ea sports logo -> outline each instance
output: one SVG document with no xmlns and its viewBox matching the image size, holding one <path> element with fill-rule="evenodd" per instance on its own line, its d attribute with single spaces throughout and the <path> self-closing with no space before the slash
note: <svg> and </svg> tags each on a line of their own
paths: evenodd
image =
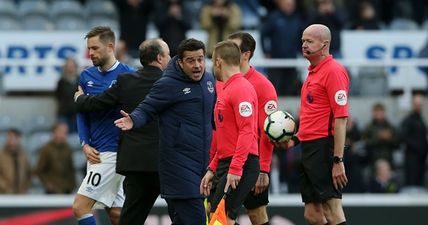
<svg viewBox="0 0 428 225">
<path fill-rule="evenodd" d="M 342 90 L 340 90 L 335 93 L 335 102 L 339 105 L 343 106 L 347 104 L 347 98 L 346 91 Z"/>
<path fill-rule="evenodd" d="M 239 105 L 239 111 L 240 115 L 244 117 L 248 117 L 252 115 L 252 107 L 251 103 L 247 102 L 241 102 Z"/>
<path fill-rule="evenodd" d="M 276 111 L 277 111 L 277 102 L 273 100 L 271 100 L 267 102 L 264 107 L 265 113 L 268 115 Z"/>
</svg>

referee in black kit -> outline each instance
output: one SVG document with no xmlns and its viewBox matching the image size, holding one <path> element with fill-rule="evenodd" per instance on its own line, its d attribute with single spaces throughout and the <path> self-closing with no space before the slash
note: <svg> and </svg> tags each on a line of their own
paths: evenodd
<svg viewBox="0 0 428 225">
<path fill-rule="evenodd" d="M 120 218 L 120 225 L 131 224 L 144 224 L 147 217 L 153 205 L 160 193 L 160 186 L 158 169 L 159 153 L 159 132 L 157 118 L 144 127 L 127 131 L 121 133 L 119 141 L 119 149 L 117 155 L 117 161 L 116 172 L 125 176 L 124 184 L 125 199 Z M 76 104 L 79 111 L 83 112 L 96 111 L 112 107 L 117 105 L 121 105 L 123 110 L 127 112 L 133 111 L 145 97 L 149 92 L 155 81 L 160 78 L 170 59 L 170 54 L 168 45 L 162 39 L 148 39 L 139 46 L 140 61 L 143 66 L 143 68 L 132 74 L 119 74 L 116 84 L 103 93 L 97 96 L 85 96 L 80 90 L 75 93 Z"/>
</svg>

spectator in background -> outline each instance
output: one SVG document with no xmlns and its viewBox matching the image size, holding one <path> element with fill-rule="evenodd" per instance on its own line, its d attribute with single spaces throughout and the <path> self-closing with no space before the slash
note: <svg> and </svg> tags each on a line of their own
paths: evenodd
<svg viewBox="0 0 428 225">
<path fill-rule="evenodd" d="M 241 25 L 241 10 L 237 4 L 230 0 L 212 0 L 207 4 L 203 5 L 201 12 L 201 21 L 200 23 L 202 28 L 208 32 L 207 57 L 212 58 L 213 49 L 215 44 L 223 40 L 226 40 L 228 35 L 235 32 L 239 30 Z"/>
<path fill-rule="evenodd" d="M 304 27 L 304 23 L 301 17 L 296 10 L 296 0 L 278 0 L 276 1 L 278 8 L 274 11 L 273 11 L 262 26 L 260 33 L 263 51 L 267 58 L 277 58 L 295 59 L 300 49 L 301 44 L 300 35 Z M 299 95 L 301 87 L 301 81 L 298 77 L 296 68 L 273 68 L 268 70 L 268 76 L 280 96 L 287 95 Z"/>
<path fill-rule="evenodd" d="M 146 40 L 147 28 L 148 24 L 150 20 L 150 15 L 153 10 L 154 6 L 154 1 L 148 0 L 115 0 L 115 1 L 120 13 L 120 29 L 121 39 L 125 41 L 129 51 L 129 54 L 134 58 L 138 58 L 138 48 L 142 40 Z"/>
<path fill-rule="evenodd" d="M 359 11 L 357 17 L 351 26 L 351 29 L 358 30 L 377 30 L 381 29 L 381 24 L 377 17 L 375 9 L 373 5 L 370 1 L 364 1 L 359 3 Z"/>
<path fill-rule="evenodd" d="M 71 147 L 67 142 L 68 129 L 67 124 L 58 121 L 52 128 L 52 139 L 40 148 L 36 170 L 36 172 L 47 194 L 70 194 L 76 188 L 76 179 Z"/>
<path fill-rule="evenodd" d="M 264 16 L 263 18 L 262 16 L 262 20 L 265 20 L 267 16 L 271 14 L 276 8 L 276 4 L 275 1 L 277 0 L 258 0 L 259 4 L 266 10 L 266 12 Z"/>
<path fill-rule="evenodd" d="M 61 77 L 58 81 L 55 92 L 55 96 L 57 103 L 57 112 L 58 120 L 66 123 L 69 129 L 70 133 L 76 133 L 77 129 L 76 117 L 77 113 L 74 103 L 74 92 L 77 90 L 79 74 L 78 73 L 78 64 L 74 58 L 67 58 L 63 66 Z"/>
<path fill-rule="evenodd" d="M 115 53 L 116 57 L 117 60 L 123 63 L 134 67 L 135 68 L 139 66 L 136 62 L 139 62 L 135 60 L 134 60 L 129 53 L 127 45 L 125 41 L 123 40 L 119 40 L 116 45 L 116 49 Z"/>
<path fill-rule="evenodd" d="M 384 24 L 389 25 L 394 16 L 393 14 L 393 10 L 395 5 L 398 0 L 374 0 L 373 2 L 373 6 L 374 4 L 376 10 L 375 10 L 378 14 L 380 19 Z"/>
<path fill-rule="evenodd" d="M 259 25 L 261 21 L 261 16 L 267 13 L 266 12 L 266 11 L 262 9 L 260 4 L 258 0 L 235 0 L 235 1 L 239 6 L 241 10 L 242 14 L 242 21 L 241 28 L 244 30 L 250 30 L 258 28 Z"/>
<path fill-rule="evenodd" d="M 340 34 L 344 26 L 346 21 L 345 16 L 342 11 L 337 9 L 333 0 L 317 0 L 317 9 L 310 17 L 310 24 L 317 23 L 325 25 L 330 28 L 332 37 L 331 48 L 331 54 L 336 58 L 341 58 L 342 56 L 340 47 L 341 45 L 341 39 Z"/>
<path fill-rule="evenodd" d="M 426 20 L 426 13 L 428 10 L 428 2 L 424 0 L 411 0 L 413 11 L 412 16 L 413 14 L 413 20 L 417 22 L 419 25 L 423 24 L 424 20 Z"/>
<path fill-rule="evenodd" d="M 177 53 L 178 46 L 186 37 L 186 33 L 191 27 L 191 16 L 183 5 L 183 0 L 162 0 L 157 2 L 157 8 L 156 25 L 159 32 L 159 36 L 167 43 L 170 48 L 170 55 L 174 57 Z"/>
<path fill-rule="evenodd" d="M 376 103 L 372 109 L 372 120 L 365 129 L 363 133 L 363 138 L 366 144 L 368 160 L 372 166 L 376 160 L 383 158 L 388 161 L 390 165 L 393 165 L 392 160 L 393 151 L 399 147 L 400 142 L 396 130 L 390 123 L 387 119 L 385 113 L 385 106 L 381 103 Z"/>
<path fill-rule="evenodd" d="M 372 193 L 397 193 L 399 190 L 399 186 L 394 176 L 394 174 L 388 161 L 383 159 L 378 159 L 375 163 L 375 170 L 374 174 L 370 179 L 368 187 L 368 191 Z"/>
<path fill-rule="evenodd" d="M 390 23 L 389 25 L 389 29 L 392 30 L 396 30 L 400 31 L 407 30 L 417 30 L 419 29 L 419 25 L 414 21 L 412 17 L 414 12 L 411 3 L 408 1 L 396 1 L 394 5 L 393 12 L 393 18 Z"/>
<path fill-rule="evenodd" d="M 423 186 L 425 180 L 426 162 L 428 151 L 427 131 L 427 127 L 422 115 L 424 104 L 424 96 L 420 94 L 415 94 L 412 99 L 412 110 L 407 117 L 403 120 L 401 128 L 403 140 L 406 146 L 405 151 L 405 185 L 410 185 Z"/>
<path fill-rule="evenodd" d="M 21 146 L 21 133 L 19 130 L 12 128 L 7 131 L 6 138 L 6 144 L 0 152 L 0 194 L 22 194 L 27 193 L 31 185 L 31 175 L 32 177 L 31 166 L 28 157 L 26 153 Z"/>
</svg>

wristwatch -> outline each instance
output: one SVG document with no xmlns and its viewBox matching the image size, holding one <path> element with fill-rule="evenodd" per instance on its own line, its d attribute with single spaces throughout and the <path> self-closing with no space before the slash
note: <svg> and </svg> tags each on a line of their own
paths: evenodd
<svg viewBox="0 0 428 225">
<path fill-rule="evenodd" d="M 333 159 L 333 163 L 338 164 L 343 162 L 343 157 L 338 156 L 334 156 Z"/>
</svg>

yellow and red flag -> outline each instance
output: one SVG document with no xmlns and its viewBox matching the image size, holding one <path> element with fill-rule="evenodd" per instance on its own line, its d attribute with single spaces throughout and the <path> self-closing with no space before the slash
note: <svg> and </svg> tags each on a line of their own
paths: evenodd
<svg viewBox="0 0 428 225">
<path fill-rule="evenodd" d="M 222 198 L 218 205 L 216 210 L 213 215 L 210 221 L 209 225 L 227 225 L 227 217 L 225 207 L 225 200 L 226 199 Z"/>
</svg>

